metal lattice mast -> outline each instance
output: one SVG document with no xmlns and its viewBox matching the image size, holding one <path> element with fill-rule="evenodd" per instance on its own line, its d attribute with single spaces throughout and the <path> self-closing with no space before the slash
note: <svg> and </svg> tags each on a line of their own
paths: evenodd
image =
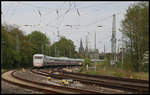
<svg viewBox="0 0 150 95">
<path fill-rule="evenodd" d="M 88 39 L 86 35 L 86 47 L 88 51 Z"/>
<path fill-rule="evenodd" d="M 96 50 L 96 31 L 95 33 L 95 52 Z"/>
<path fill-rule="evenodd" d="M 116 58 L 115 59 L 116 51 L 116 16 L 117 15 L 113 14 L 113 18 L 112 27 L 112 35 L 111 44 L 112 58 L 113 63 L 114 62 Z"/>
<path fill-rule="evenodd" d="M 85 52 L 87 58 L 88 55 L 88 37 L 86 35 L 86 45 Z"/>
<path fill-rule="evenodd" d="M 58 38 L 58 42 L 60 40 L 59 27 L 59 13 L 58 9 L 56 10 L 57 14 L 57 28 L 56 26 L 57 30 L 58 36 L 57 34 Z"/>
<path fill-rule="evenodd" d="M 96 31 L 95 33 L 95 45 L 94 56 L 96 60 Z"/>
</svg>

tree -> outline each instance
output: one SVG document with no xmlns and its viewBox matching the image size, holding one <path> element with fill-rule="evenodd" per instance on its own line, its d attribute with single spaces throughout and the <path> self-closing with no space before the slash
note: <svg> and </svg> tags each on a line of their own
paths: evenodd
<svg viewBox="0 0 150 95">
<path fill-rule="evenodd" d="M 25 67 L 32 66 L 33 58 L 33 54 L 38 53 L 42 53 L 42 48 L 44 52 L 45 50 L 44 54 L 48 55 L 48 54 L 50 50 L 50 44 L 49 40 L 43 33 L 36 31 L 35 31 L 28 35 L 24 35 L 23 31 L 18 28 L 18 25 L 17 27 L 13 25 L 2 25 L 1 34 L 2 34 L 1 38 L 2 37 L 1 43 L 2 47 L 1 46 L 2 56 L 1 58 L 2 62 L 2 68 L 10 68 Z"/>
<path fill-rule="evenodd" d="M 130 66 L 132 66 L 134 70 L 139 71 L 139 69 L 141 65 L 143 58 L 143 53 L 149 49 L 149 43 L 148 45 L 149 39 L 149 21 L 149 6 L 148 2 L 139 2 L 130 6 L 127 10 L 125 16 L 125 18 L 122 22 L 122 27 L 121 31 L 124 35 L 125 39 L 125 42 L 124 40 L 126 50 L 124 51 L 129 51 L 125 53 L 126 63 L 126 64 L 130 64 Z"/>
<path fill-rule="evenodd" d="M 46 37 L 47 36 L 42 33 L 38 31 L 33 31 L 31 34 L 27 35 L 28 41 L 31 42 L 32 52 L 32 54 L 40 54 L 45 53 L 43 54 L 48 54 L 48 49 L 46 48 L 50 46 L 50 42 L 48 38 Z"/>
<path fill-rule="evenodd" d="M 2 47 L 1 51 L 2 49 L 2 64 L 3 68 L 8 68 L 12 67 L 12 66 L 14 62 L 12 61 L 15 60 L 14 56 L 11 55 L 16 55 L 15 45 L 14 44 L 13 37 L 10 35 L 9 34 L 5 26 L 2 26 L 2 32 L 1 30 L 2 34 L 1 32 L 2 36 L 2 41 L 1 39 L 2 43 L 1 49 Z M 10 60 L 11 58 L 12 60 Z"/>
<path fill-rule="evenodd" d="M 143 56 L 145 57 L 143 57 L 141 69 L 146 72 L 150 71 L 149 70 L 149 51 L 145 51 L 144 55 Z"/>
<path fill-rule="evenodd" d="M 51 56 L 63 56 L 75 58 L 76 57 L 75 50 L 75 46 L 73 42 L 73 41 L 70 40 L 65 38 L 66 37 L 61 37 L 61 39 L 57 42 L 52 45 L 50 49 L 51 49 Z"/>
<path fill-rule="evenodd" d="M 25 34 L 24 36 L 23 31 L 19 30 L 18 27 L 10 25 L 2 25 L 2 48 L 1 46 L 2 50 L 2 64 L 3 68 L 13 68 L 25 66 L 31 66 L 32 62 L 32 57 L 31 53 L 28 53 L 32 51 L 31 50 L 30 44 L 27 40 Z"/>
</svg>

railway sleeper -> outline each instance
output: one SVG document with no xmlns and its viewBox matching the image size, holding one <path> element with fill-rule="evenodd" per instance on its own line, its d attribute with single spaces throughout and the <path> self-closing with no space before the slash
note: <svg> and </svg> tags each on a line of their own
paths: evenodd
<svg viewBox="0 0 150 95">
<path fill-rule="evenodd" d="M 95 84 L 99 86 L 106 87 L 110 88 L 115 89 L 121 90 L 134 92 L 137 93 L 147 93 L 148 91 L 148 89 L 138 88 L 137 88 L 133 87 L 135 88 L 123 85 L 117 85 L 119 84 L 116 85 L 115 83 L 111 83 L 110 85 L 110 83 L 102 82 L 95 82 L 87 80 L 85 82 L 85 79 L 72 77 L 69 77 L 70 78 L 72 78 L 74 80 L 79 81 L 83 83 L 84 83 L 88 84 L 86 83 L 91 84 Z M 58 75 L 51 74 L 47 76 L 49 76 L 54 77 L 58 79 L 69 78 L 66 76 Z M 39 70 L 43 73 L 49 74 L 47 72 Z"/>
</svg>

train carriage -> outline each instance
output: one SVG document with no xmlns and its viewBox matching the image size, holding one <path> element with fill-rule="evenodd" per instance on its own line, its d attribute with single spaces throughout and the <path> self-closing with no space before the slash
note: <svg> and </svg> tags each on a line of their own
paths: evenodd
<svg viewBox="0 0 150 95">
<path fill-rule="evenodd" d="M 85 60 L 83 59 L 76 59 L 65 57 L 54 57 L 48 56 L 41 54 L 34 54 L 33 57 L 33 66 L 36 67 L 52 66 L 62 65 L 66 65 L 67 66 L 68 65 L 81 66 L 83 61 Z M 102 60 L 96 60 L 92 59 L 91 61 L 101 62 L 100 61 Z"/>
</svg>

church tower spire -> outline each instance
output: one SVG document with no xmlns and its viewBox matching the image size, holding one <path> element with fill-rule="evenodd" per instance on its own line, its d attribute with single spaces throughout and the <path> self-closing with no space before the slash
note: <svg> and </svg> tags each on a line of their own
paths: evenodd
<svg viewBox="0 0 150 95">
<path fill-rule="evenodd" d="M 80 41 L 79 53 L 83 53 L 82 54 L 84 53 L 84 49 L 82 41 L 82 37 Z"/>
</svg>

